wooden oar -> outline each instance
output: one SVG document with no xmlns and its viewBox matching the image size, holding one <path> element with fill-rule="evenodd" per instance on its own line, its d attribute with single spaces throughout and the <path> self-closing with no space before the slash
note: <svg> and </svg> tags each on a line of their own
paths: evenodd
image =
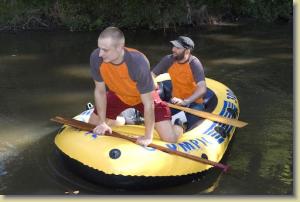
<svg viewBox="0 0 300 202">
<path fill-rule="evenodd" d="M 247 125 L 248 123 L 234 119 L 229 118 L 218 115 L 212 113 L 196 110 L 189 108 L 181 106 L 175 105 L 176 104 L 167 103 L 169 107 L 183 111 L 187 112 L 196 116 L 214 121 L 225 124 L 234 126 L 240 128 L 241 128 Z"/>
<path fill-rule="evenodd" d="M 227 172 L 229 168 L 229 166 L 202 158 L 182 152 L 176 150 L 172 150 L 168 148 L 158 145 L 152 143 L 148 145 L 148 146 L 159 150 L 168 153 L 177 155 L 186 158 L 205 164 L 211 165 L 215 167 L 219 168 L 223 170 L 223 172 Z M 57 116 L 55 118 L 51 118 L 51 121 L 57 122 L 63 124 L 68 125 L 81 130 L 92 131 L 95 127 L 95 125 L 87 123 L 73 119 L 65 118 Z M 124 135 L 121 134 L 113 131 L 112 134 L 108 133 L 104 134 L 106 135 L 120 138 L 128 140 L 132 142 L 136 143 L 137 138 Z"/>
</svg>

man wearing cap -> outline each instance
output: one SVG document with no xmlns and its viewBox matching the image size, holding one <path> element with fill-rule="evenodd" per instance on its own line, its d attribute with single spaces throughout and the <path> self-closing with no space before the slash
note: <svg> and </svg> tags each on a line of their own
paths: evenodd
<svg viewBox="0 0 300 202">
<path fill-rule="evenodd" d="M 153 68 L 152 73 L 154 77 L 160 74 L 165 73 L 169 73 L 171 78 L 172 86 L 172 98 L 168 101 L 174 104 L 200 110 L 204 110 L 203 98 L 206 93 L 206 86 L 204 70 L 202 65 L 198 58 L 191 54 L 191 53 L 194 48 L 194 42 L 189 37 L 183 36 L 179 36 L 176 40 L 170 41 L 173 46 L 172 49 L 172 54 L 166 56 L 162 58 L 160 62 Z M 186 113 L 187 120 L 188 124 L 188 129 L 192 127 L 199 119 L 199 118 L 193 115 Z M 179 112 L 172 109 L 172 114 Z"/>
</svg>

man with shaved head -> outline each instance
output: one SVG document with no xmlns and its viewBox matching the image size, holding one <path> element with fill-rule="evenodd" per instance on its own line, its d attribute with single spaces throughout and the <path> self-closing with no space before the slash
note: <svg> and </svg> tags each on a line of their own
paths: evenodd
<svg viewBox="0 0 300 202">
<path fill-rule="evenodd" d="M 97 125 L 93 132 L 101 136 L 106 132 L 112 132 L 111 126 L 116 125 L 116 117 L 124 110 L 128 108 L 135 108 L 144 114 L 145 134 L 137 139 L 137 143 L 144 146 L 148 145 L 152 142 L 154 127 L 163 141 L 171 142 L 175 143 L 182 131 L 178 126 L 172 126 L 171 121 L 171 113 L 166 103 L 162 101 L 157 93 L 154 89 L 154 82 L 151 75 L 149 62 L 145 55 L 134 49 L 125 47 L 125 38 L 121 30 L 115 27 L 109 27 L 102 31 L 98 39 L 98 48 L 93 51 L 90 57 L 90 63 L 92 76 L 95 84 L 94 97 L 95 95 L 95 110 L 88 122 Z"/>
</svg>

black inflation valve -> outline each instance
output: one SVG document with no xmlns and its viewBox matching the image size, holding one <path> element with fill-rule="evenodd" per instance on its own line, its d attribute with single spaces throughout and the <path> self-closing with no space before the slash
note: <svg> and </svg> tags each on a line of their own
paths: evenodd
<svg viewBox="0 0 300 202">
<path fill-rule="evenodd" d="M 109 151 L 109 155 L 111 159 L 118 159 L 121 155 L 121 151 L 118 149 L 112 149 Z"/>
</svg>

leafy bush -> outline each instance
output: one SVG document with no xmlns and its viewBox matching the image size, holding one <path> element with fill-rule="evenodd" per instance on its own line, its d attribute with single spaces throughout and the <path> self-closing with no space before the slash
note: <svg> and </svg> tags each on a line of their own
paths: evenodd
<svg viewBox="0 0 300 202">
<path fill-rule="evenodd" d="M 25 29 L 48 28 L 64 27 L 72 31 L 83 30 L 93 30 L 102 28 L 111 25 L 132 29 L 139 28 L 157 29 L 164 28 L 175 28 L 178 26 L 190 25 L 193 19 L 206 23 L 210 23 L 210 21 L 202 18 L 208 18 L 212 16 L 217 16 L 222 20 L 229 20 L 233 21 L 245 17 L 254 19 L 258 21 L 273 22 L 279 19 L 283 19 L 288 22 L 292 20 L 293 9 L 292 0 L 213 0 L 209 1 L 203 0 L 87 0 L 83 1 L 73 0 L 0 0 L 0 30 L 8 27 L 8 29 Z"/>
</svg>

